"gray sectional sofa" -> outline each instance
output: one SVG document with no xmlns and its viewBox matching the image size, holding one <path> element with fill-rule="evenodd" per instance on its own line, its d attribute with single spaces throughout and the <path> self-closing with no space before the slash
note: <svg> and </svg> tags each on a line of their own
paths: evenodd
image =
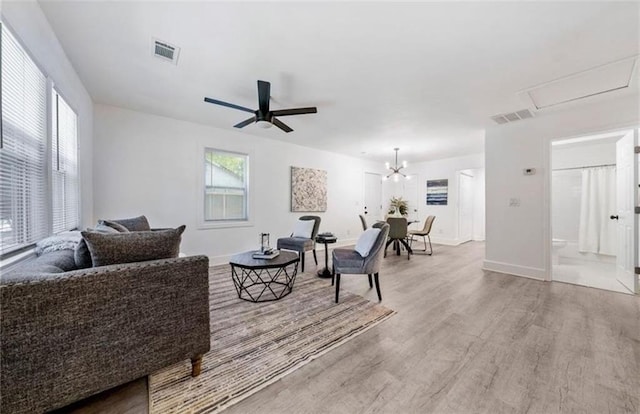
<svg viewBox="0 0 640 414">
<path fill-rule="evenodd" d="M 192 375 L 199 375 L 201 356 L 210 349 L 208 276 L 208 260 L 207 256 L 175 257 L 77 269 L 73 249 L 47 252 L 0 278 L 0 325 L 2 339 L 0 343 L 0 406 L 3 413 L 42 412 L 58 408 L 105 390 L 141 377 L 185 359 L 192 359 Z"/>
</svg>

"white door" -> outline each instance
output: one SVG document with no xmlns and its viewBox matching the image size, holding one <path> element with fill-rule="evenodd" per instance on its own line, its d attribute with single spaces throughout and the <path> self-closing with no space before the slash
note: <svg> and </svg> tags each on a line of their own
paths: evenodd
<svg viewBox="0 0 640 414">
<path fill-rule="evenodd" d="M 458 183 L 459 187 L 458 208 L 458 241 L 461 243 L 472 240 L 473 224 L 473 203 L 474 193 L 473 182 L 474 180 L 472 176 L 460 171 Z"/>
<path fill-rule="evenodd" d="M 638 140 L 636 131 L 631 131 L 616 142 L 616 199 L 617 213 L 611 215 L 611 219 L 617 220 L 617 248 L 616 271 L 618 281 L 632 292 L 638 292 L 638 281 L 634 271 L 637 261 L 637 253 L 636 249 L 638 233 L 637 221 L 634 214 L 635 200 L 637 200 L 637 167 L 634 150 Z"/>
<path fill-rule="evenodd" d="M 403 189 L 402 198 L 408 202 L 408 214 L 407 219 L 410 221 L 418 221 L 418 175 L 410 175 L 408 179 L 403 180 Z"/>
<path fill-rule="evenodd" d="M 382 211 L 382 183 L 380 174 L 370 173 L 365 173 L 365 179 L 364 204 L 363 213 L 365 216 L 369 226 L 376 221 L 381 220 L 383 216 Z"/>
</svg>

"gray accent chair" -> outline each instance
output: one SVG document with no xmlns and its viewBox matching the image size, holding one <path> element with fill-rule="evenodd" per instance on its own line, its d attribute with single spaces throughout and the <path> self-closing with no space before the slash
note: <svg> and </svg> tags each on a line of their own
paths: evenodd
<svg viewBox="0 0 640 414">
<path fill-rule="evenodd" d="M 407 241 L 408 231 L 408 223 L 406 218 L 402 217 L 389 217 L 386 222 L 390 225 L 389 238 L 385 247 L 385 257 L 386 255 L 386 249 L 390 244 L 394 243 L 394 249 L 396 250 L 396 254 L 400 256 L 401 244 L 405 247 L 408 253 L 408 261 L 413 252 Z"/>
<path fill-rule="evenodd" d="M 378 299 L 382 300 L 379 282 L 379 271 L 381 266 L 385 245 L 389 233 L 390 225 L 384 222 L 377 222 L 371 228 L 379 228 L 381 231 L 375 241 L 367 257 L 363 257 L 356 251 L 352 249 L 344 249 L 338 248 L 333 250 L 332 256 L 333 260 L 333 275 L 332 284 L 336 286 L 335 301 L 337 304 L 339 300 L 340 280 L 342 274 L 367 274 L 370 288 L 373 287 L 372 275 L 375 283 Z"/>
<path fill-rule="evenodd" d="M 427 252 L 427 237 L 428 239 L 429 247 L 430 251 L 429 251 L 428 255 L 432 255 L 433 251 L 430 236 L 430 232 L 434 221 L 436 217 L 432 215 L 426 218 L 424 226 L 422 230 L 413 230 L 409 231 L 409 245 L 412 246 L 413 241 L 416 236 L 423 238 L 424 246 L 425 246 L 424 251 Z"/>
<path fill-rule="evenodd" d="M 282 238 L 277 239 L 277 249 L 289 250 L 298 252 L 300 256 L 301 267 L 301 271 L 304 272 L 305 260 L 305 252 L 311 250 L 313 251 L 314 260 L 316 265 L 318 264 L 316 252 L 316 242 L 315 240 L 318 233 L 321 220 L 321 218 L 317 216 L 303 216 L 298 219 L 301 220 L 314 220 L 314 224 L 312 232 L 311 238 L 293 237 L 293 233 L 290 237 Z"/>
</svg>

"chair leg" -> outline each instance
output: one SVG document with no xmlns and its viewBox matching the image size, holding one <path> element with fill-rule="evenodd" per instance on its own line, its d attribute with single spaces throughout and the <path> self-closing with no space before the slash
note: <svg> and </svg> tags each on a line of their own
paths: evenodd
<svg viewBox="0 0 640 414">
<path fill-rule="evenodd" d="M 385 247 L 384 253 L 384 257 L 386 257 L 387 253 L 387 251 L 386 253 L 388 247 L 392 242 L 393 244 L 393 240 L 391 239 L 389 239 L 386 244 Z"/>
<path fill-rule="evenodd" d="M 336 280 L 335 287 L 336 285 L 335 302 L 336 303 L 338 303 L 339 299 L 340 281 L 340 274 L 336 274 L 335 276 Z"/>
<path fill-rule="evenodd" d="M 433 253 L 432 245 L 431 242 L 430 235 L 427 235 L 429 241 L 430 253 L 429 251 L 428 255 L 432 255 Z M 425 244 L 425 252 L 426 250 L 426 242 Z"/>
<path fill-rule="evenodd" d="M 412 250 L 404 239 L 400 239 L 400 243 L 402 243 L 405 247 L 407 249 L 408 255 L 408 260 L 410 259 L 410 255 L 414 252 Z"/>
<path fill-rule="evenodd" d="M 382 300 L 380 288 L 379 281 L 379 275 L 380 274 L 376 273 L 374 275 L 375 284 L 378 297 L 379 301 L 381 301 Z"/>
<path fill-rule="evenodd" d="M 301 268 L 301 272 L 304 272 L 305 260 L 305 252 L 301 252 L 300 254 Z"/>
<path fill-rule="evenodd" d="M 368 280 L 370 288 L 374 287 L 373 286 L 372 279 L 372 274 L 368 274 Z"/>
<path fill-rule="evenodd" d="M 331 286 L 334 286 L 335 280 L 335 266 L 332 265 L 332 281 Z"/>
<path fill-rule="evenodd" d="M 315 248 L 314 250 L 313 248 L 313 255 L 316 266 L 318 265 L 317 257 L 316 252 Z"/>
</svg>

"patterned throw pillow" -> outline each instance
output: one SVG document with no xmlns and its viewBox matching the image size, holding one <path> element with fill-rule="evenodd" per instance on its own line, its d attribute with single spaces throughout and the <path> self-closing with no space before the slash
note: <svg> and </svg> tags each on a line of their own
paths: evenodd
<svg viewBox="0 0 640 414">
<path fill-rule="evenodd" d="M 185 229 L 184 225 L 174 229 L 155 231 L 136 231 L 125 233 L 113 233 L 81 232 L 91 254 L 91 259 L 94 267 L 116 264 L 138 262 L 152 260 L 178 257 L 180 248 L 181 236 Z"/>
</svg>

